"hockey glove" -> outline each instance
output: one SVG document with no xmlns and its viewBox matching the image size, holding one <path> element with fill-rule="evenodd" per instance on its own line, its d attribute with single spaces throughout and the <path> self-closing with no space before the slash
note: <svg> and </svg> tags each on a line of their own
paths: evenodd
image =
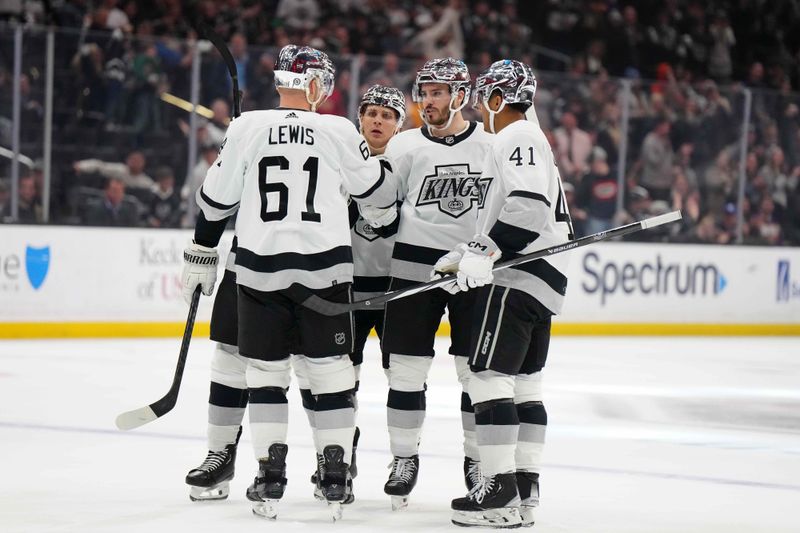
<svg viewBox="0 0 800 533">
<path fill-rule="evenodd" d="M 440 279 L 446 275 L 456 273 L 460 262 L 467 248 L 466 243 L 460 243 L 452 250 L 437 260 L 431 273 L 430 278 L 432 280 Z M 456 281 L 440 287 L 451 294 L 455 294 L 461 290 Z"/>
<path fill-rule="evenodd" d="M 373 228 L 376 228 L 392 224 L 398 216 L 397 206 L 394 204 L 384 208 L 359 204 L 359 209 L 362 216 Z"/>
<path fill-rule="evenodd" d="M 486 235 L 476 234 L 469 243 L 458 265 L 458 284 L 462 291 L 486 285 L 493 281 L 493 275 L 492 271 L 494 264 L 500 257 L 501 253 L 495 242 Z"/>
<path fill-rule="evenodd" d="M 184 259 L 184 265 L 181 278 L 183 287 L 183 296 L 188 305 L 191 303 L 193 293 L 197 285 L 201 285 L 201 289 L 203 294 L 210 296 L 213 292 L 217 274 L 218 255 L 216 249 L 199 245 L 192 242 L 184 251 L 183 255 Z"/>
</svg>

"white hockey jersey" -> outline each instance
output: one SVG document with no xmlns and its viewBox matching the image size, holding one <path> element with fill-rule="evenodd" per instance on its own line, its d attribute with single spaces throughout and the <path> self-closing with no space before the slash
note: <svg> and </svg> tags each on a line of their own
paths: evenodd
<svg viewBox="0 0 800 533">
<path fill-rule="evenodd" d="M 467 241 L 474 235 L 478 209 L 483 205 L 487 191 L 491 189 L 492 178 L 482 177 L 482 168 L 493 135 L 484 132 L 482 124 L 472 121 L 466 131 L 458 135 L 439 138 L 431 136 L 426 127 L 405 131 L 391 138 L 385 154 L 393 161 L 394 177 L 398 185 L 398 197 L 402 202 L 399 226 L 391 262 L 391 276 L 414 281 L 427 281 L 435 262 L 459 243 Z"/>
<path fill-rule="evenodd" d="M 488 193 L 484 208 L 480 210 L 478 217 L 478 232 L 488 235 L 497 243 L 502 252 L 501 262 L 551 246 L 567 242 L 573 238 L 572 226 L 559 175 L 550 146 L 540 127 L 532 122 L 521 120 L 512 123 L 495 135 L 483 171 L 483 177 L 493 179 L 493 184 Z M 567 284 L 566 274 L 569 256 L 569 251 L 494 272 L 494 284 L 519 289 L 534 297 L 555 314 L 561 311 Z"/>
<path fill-rule="evenodd" d="M 329 287 L 338 283 L 352 281 L 353 267 L 347 204 L 344 192 L 356 199 L 380 206 L 390 205 L 395 201 L 396 191 L 385 162 L 370 157 L 367 145 L 352 123 L 345 118 L 299 110 L 279 108 L 272 110 L 246 112 L 231 123 L 217 159 L 210 168 L 203 184 L 196 194 L 198 204 L 209 221 L 222 220 L 238 210 L 236 227 L 237 245 L 235 260 L 238 283 L 257 290 L 274 291 L 286 288 L 295 283 L 314 289 Z"/>
<path fill-rule="evenodd" d="M 395 240 L 394 236 L 383 238 L 378 236 L 370 225 L 363 217 L 359 216 L 351 231 L 354 266 L 354 278 L 353 287 L 355 300 L 361 300 L 384 294 L 389 288 L 390 262 Z"/>
</svg>

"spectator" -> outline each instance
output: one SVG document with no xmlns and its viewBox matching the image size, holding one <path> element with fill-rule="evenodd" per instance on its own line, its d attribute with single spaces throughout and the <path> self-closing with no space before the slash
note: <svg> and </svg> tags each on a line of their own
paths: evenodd
<svg viewBox="0 0 800 533">
<path fill-rule="evenodd" d="M 147 222 L 150 227 L 167 228 L 177 228 L 182 218 L 181 199 L 179 192 L 174 189 L 175 181 L 174 174 L 171 167 L 163 166 L 156 169 L 155 174 L 157 185 L 148 206 L 148 213 Z"/>
<path fill-rule="evenodd" d="M 399 88 L 405 92 L 409 91 L 413 75 L 413 71 L 406 68 L 404 72 L 399 69 L 399 59 L 396 53 L 389 51 L 383 57 L 382 67 L 374 72 L 368 79 L 367 85 L 371 85 L 378 84 L 386 86 Z"/>
<path fill-rule="evenodd" d="M 719 212 L 726 200 L 731 194 L 734 188 L 734 175 L 728 150 L 723 149 L 717 156 L 714 165 L 707 170 L 704 177 L 704 183 L 706 203 L 706 209 L 715 212 Z"/>
<path fill-rule="evenodd" d="M 586 223 L 586 234 L 593 234 L 613 228 L 613 221 L 616 210 L 618 187 L 617 177 L 611 174 L 605 151 L 598 146 L 592 149 L 589 165 L 589 171 L 583 178 L 578 188 L 577 201 L 578 205 L 585 207 L 587 212 Z"/>
<path fill-rule="evenodd" d="M 562 179 L 576 183 L 580 180 L 581 176 L 588 170 L 587 161 L 592 148 L 592 142 L 588 133 L 578 128 L 576 116 L 571 112 L 567 111 L 562 115 L 561 126 L 554 131 L 559 156 L 558 164 Z"/>
<path fill-rule="evenodd" d="M 640 185 L 647 189 L 653 199 L 669 201 L 670 192 L 672 185 L 672 176 L 673 154 L 671 141 L 669 136 L 671 124 L 666 118 L 661 118 L 651 132 L 647 134 L 643 142 L 641 152 L 642 167 Z"/>
<path fill-rule="evenodd" d="M 11 198 L 10 189 L 8 181 L 4 179 L 0 179 L 0 223 L 4 222 L 11 217 L 11 207 L 10 202 Z"/>
<path fill-rule="evenodd" d="M 731 54 L 731 48 L 735 45 L 736 41 L 733 31 L 729 24 L 728 18 L 726 13 L 721 11 L 716 16 L 709 28 L 709 33 L 713 41 L 713 43 L 709 57 L 709 73 L 717 82 L 726 82 L 730 79 L 733 69 Z"/>
<path fill-rule="evenodd" d="M 108 178 L 103 198 L 89 207 L 85 215 L 84 224 L 92 226 L 115 226 L 128 227 L 138 225 L 138 213 L 135 203 L 125 201 L 125 182 L 118 178 Z"/>
<path fill-rule="evenodd" d="M 585 236 L 587 233 L 586 225 L 587 215 L 586 211 L 580 207 L 576 199 L 575 188 L 570 182 L 562 182 L 563 191 L 565 199 L 569 208 L 574 234 L 575 237 Z"/>
<path fill-rule="evenodd" d="M 459 59 L 464 57 L 464 40 L 460 21 L 459 0 L 451 0 L 449 4 L 443 11 L 439 20 L 415 35 L 407 45 L 407 49 L 418 53 L 421 58 L 426 60 L 434 58 L 451 57 Z"/>
<path fill-rule="evenodd" d="M 280 0 L 275 13 L 276 18 L 281 19 L 290 30 L 311 30 L 317 27 L 321 13 L 319 6 L 315 0 Z"/>
<path fill-rule="evenodd" d="M 35 183 L 32 176 L 29 175 L 19 178 L 19 186 L 18 217 L 17 222 L 24 224 L 37 224 L 43 222 L 43 213 L 40 199 L 37 197 Z"/>
<path fill-rule="evenodd" d="M 152 190 L 155 185 L 154 181 L 144 172 L 146 161 L 144 154 L 139 151 L 133 151 L 128 154 L 125 163 L 118 163 L 106 162 L 96 159 L 91 159 L 76 161 L 73 165 L 76 174 L 96 173 L 106 178 L 112 178 L 122 180 L 127 187 L 139 189 Z"/>
<path fill-rule="evenodd" d="M 181 190 L 181 198 L 185 201 L 194 201 L 194 196 L 204 181 L 207 171 L 216 159 L 219 147 L 212 144 L 206 144 L 201 147 L 200 158 L 192 170 L 189 176 L 186 180 Z"/>
</svg>

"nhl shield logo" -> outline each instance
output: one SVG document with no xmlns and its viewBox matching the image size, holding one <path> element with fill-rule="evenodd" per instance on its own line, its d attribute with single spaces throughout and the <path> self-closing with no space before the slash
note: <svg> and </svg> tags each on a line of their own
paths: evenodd
<svg viewBox="0 0 800 533">
<path fill-rule="evenodd" d="M 336 344 L 339 345 L 343 345 L 346 341 L 346 336 L 344 332 L 338 332 L 340 333 L 335 333 L 334 339 Z"/>
<path fill-rule="evenodd" d="M 34 289 L 38 290 L 43 283 L 48 272 L 50 259 L 50 247 L 36 248 L 27 246 L 25 256 L 26 270 L 29 281 Z"/>
</svg>

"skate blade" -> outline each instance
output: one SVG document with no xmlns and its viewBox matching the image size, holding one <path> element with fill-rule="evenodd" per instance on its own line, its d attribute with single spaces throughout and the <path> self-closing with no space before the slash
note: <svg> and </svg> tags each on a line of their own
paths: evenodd
<svg viewBox="0 0 800 533">
<path fill-rule="evenodd" d="M 225 500 L 229 495 L 229 482 L 226 481 L 211 487 L 203 487 L 191 486 L 189 497 L 191 501 L 204 501 Z"/>
<path fill-rule="evenodd" d="M 534 525 L 535 521 L 535 516 L 536 506 L 528 506 L 524 505 L 520 507 L 520 515 L 522 523 L 522 527 L 530 527 Z"/>
<path fill-rule="evenodd" d="M 314 498 L 319 501 L 323 501 L 325 500 L 324 496 L 320 487 L 316 487 L 314 490 Z"/>
<path fill-rule="evenodd" d="M 451 520 L 453 524 L 464 527 L 485 527 L 501 529 L 507 529 L 518 528 L 522 526 L 522 520 L 518 509 L 508 507 L 479 511 L 454 511 Z"/>
<path fill-rule="evenodd" d="M 391 503 L 393 511 L 402 511 L 407 509 L 409 500 L 409 496 L 391 496 Z"/>
<path fill-rule="evenodd" d="M 264 501 L 258 502 L 253 502 L 252 509 L 253 514 L 260 517 L 270 520 L 274 520 L 277 518 L 278 510 L 277 505 L 280 500 L 266 499 Z"/>
<path fill-rule="evenodd" d="M 343 512 L 342 502 L 332 502 L 328 501 L 328 508 L 331 514 L 332 520 L 335 522 L 341 520 Z"/>
</svg>

